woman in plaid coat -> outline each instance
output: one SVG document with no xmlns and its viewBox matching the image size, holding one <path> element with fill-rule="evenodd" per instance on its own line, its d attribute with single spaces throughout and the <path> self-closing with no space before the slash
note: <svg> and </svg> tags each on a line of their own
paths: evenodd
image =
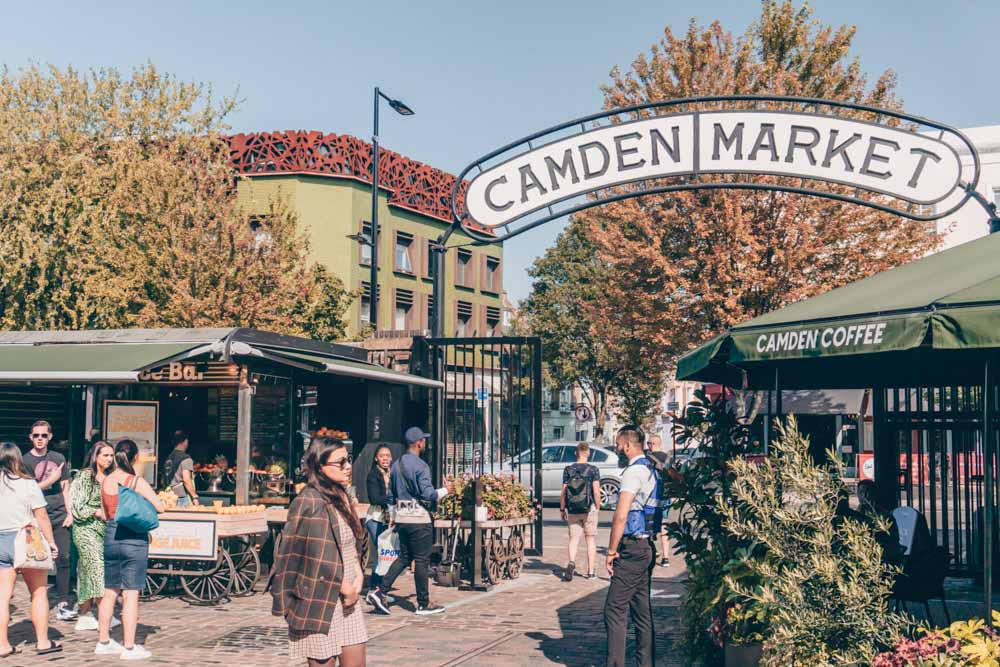
<svg viewBox="0 0 1000 667">
<path fill-rule="evenodd" d="M 313 439 L 305 458 L 307 485 L 290 506 L 287 521 L 275 561 L 275 576 L 272 587 L 273 604 L 271 613 L 284 617 L 289 627 L 290 656 L 294 659 L 307 659 L 310 667 L 361 667 L 366 663 L 365 647 L 368 637 L 361 609 L 356 605 L 364 581 L 357 549 L 363 530 L 347 492 L 351 479 L 351 458 L 343 441 L 322 437 Z"/>
</svg>

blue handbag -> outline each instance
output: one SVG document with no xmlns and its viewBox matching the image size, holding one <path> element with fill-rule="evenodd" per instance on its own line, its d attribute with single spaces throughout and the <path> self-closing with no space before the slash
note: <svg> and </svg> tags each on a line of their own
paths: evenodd
<svg viewBox="0 0 1000 667">
<path fill-rule="evenodd" d="M 119 485 L 118 504 L 115 516 L 116 523 L 136 533 L 147 533 L 159 527 L 159 521 L 155 507 L 132 488 Z"/>
</svg>

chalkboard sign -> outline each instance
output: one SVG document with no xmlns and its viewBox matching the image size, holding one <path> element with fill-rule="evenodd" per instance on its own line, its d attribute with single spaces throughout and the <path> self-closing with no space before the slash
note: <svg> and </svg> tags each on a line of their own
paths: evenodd
<svg viewBox="0 0 1000 667">
<path fill-rule="evenodd" d="M 286 385 L 261 385 L 256 387 L 256 391 L 253 398 L 251 438 L 252 444 L 266 453 L 286 452 L 287 446 L 290 420 L 289 407 L 289 395 L 290 387 Z"/>
<path fill-rule="evenodd" d="M 219 387 L 218 392 L 218 443 L 235 443 L 237 439 L 238 417 L 238 389 L 234 387 Z"/>
</svg>

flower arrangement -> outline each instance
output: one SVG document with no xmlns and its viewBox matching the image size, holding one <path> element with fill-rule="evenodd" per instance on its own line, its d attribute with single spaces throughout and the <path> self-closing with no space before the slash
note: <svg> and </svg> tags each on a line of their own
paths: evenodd
<svg viewBox="0 0 1000 667">
<path fill-rule="evenodd" d="M 527 488 L 516 481 L 513 475 L 497 474 L 488 474 L 481 477 L 483 482 L 482 503 L 487 509 L 487 518 L 491 520 L 502 520 L 534 517 L 534 504 Z M 474 487 L 473 478 L 469 475 L 447 477 L 453 486 L 454 492 L 442 500 L 438 505 L 437 518 L 444 519 L 454 519 L 460 517 L 464 520 L 471 520 L 474 506 Z"/>
<path fill-rule="evenodd" d="M 1000 633 L 989 627 L 980 619 L 953 622 L 948 628 L 936 630 L 920 629 L 921 636 L 915 640 L 903 639 L 898 642 L 893 650 L 879 654 L 872 663 L 873 667 L 985 667 L 1000 664 Z M 1000 613 L 992 611 L 994 625 L 1000 624 Z"/>
</svg>

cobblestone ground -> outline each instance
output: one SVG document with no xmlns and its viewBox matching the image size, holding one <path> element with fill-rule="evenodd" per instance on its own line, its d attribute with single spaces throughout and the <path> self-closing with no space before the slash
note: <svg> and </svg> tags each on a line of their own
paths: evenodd
<svg viewBox="0 0 1000 667">
<path fill-rule="evenodd" d="M 412 578 L 404 574 L 397 583 L 399 601 L 392 616 L 365 615 L 369 633 L 368 665 L 471 666 L 562 665 L 574 667 L 603 664 L 605 645 L 602 611 L 608 582 L 605 574 L 598 580 L 561 581 L 556 572 L 565 564 L 566 531 L 554 510 L 546 508 L 545 553 L 542 558 L 529 558 L 521 578 L 504 583 L 485 593 L 431 586 L 433 600 L 449 608 L 444 615 L 420 618 L 412 614 L 414 602 Z M 141 603 L 139 639 L 154 655 L 147 663 L 159 665 L 243 665 L 247 667 L 288 667 L 286 628 L 281 620 L 270 615 L 270 595 L 261 593 L 214 607 L 195 607 L 174 596 Z M 72 624 L 52 621 L 51 635 L 66 646 L 62 654 L 46 659 L 33 656 L 32 630 L 26 614 L 27 602 L 24 586 L 19 583 L 11 623 L 11 641 L 23 645 L 24 654 L 0 660 L 0 665 L 84 665 L 119 664 L 117 659 L 92 655 L 97 632 L 75 633 Z M 677 607 L 683 579 L 682 567 L 673 562 L 669 568 L 656 568 L 653 601 L 658 643 L 658 665 L 669 666 L 684 664 L 671 648 L 677 632 Z M 603 513 L 598 543 L 603 554 L 610 514 Z M 581 547 L 580 570 L 585 561 Z"/>
</svg>

